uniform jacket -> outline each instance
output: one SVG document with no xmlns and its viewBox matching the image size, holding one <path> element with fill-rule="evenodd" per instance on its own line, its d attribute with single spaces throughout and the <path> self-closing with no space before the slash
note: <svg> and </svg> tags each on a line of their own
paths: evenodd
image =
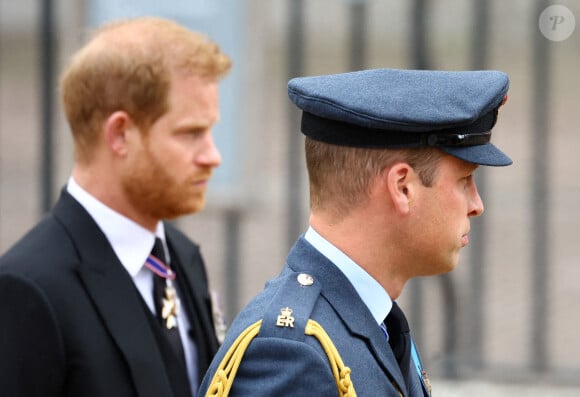
<svg viewBox="0 0 580 397">
<path fill-rule="evenodd" d="M 173 353 L 128 273 L 119 261 L 105 236 L 80 204 L 64 190 L 55 207 L 41 222 L 0 258 L 0 396 L 20 396 L 147 397 L 191 396 L 185 371 L 177 366 Z M 187 310 L 193 327 L 190 333 L 196 342 L 199 358 L 199 368 L 202 376 L 218 346 L 213 327 L 211 306 L 204 265 L 197 246 L 170 225 L 165 225 L 167 241 L 182 291 L 182 310 Z"/>
<path fill-rule="evenodd" d="M 336 347 L 345 365 L 352 369 L 350 376 L 356 392 L 359 397 L 386 396 L 399 396 L 399 389 L 404 396 L 419 397 L 424 395 L 418 375 L 414 385 L 405 385 L 400 369 L 385 336 L 352 285 L 338 268 L 309 244 L 304 238 L 300 238 L 290 252 L 286 264 L 278 277 L 268 282 L 265 288 L 236 318 L 202 383 L 201 391 L 204 396 L 219 363 L 237 336 L 250 325 L 261 319 L 262 323 L 259 333 L 252 341 L 246 351 L 234 381 L 229 396 L 298 396 L 335 397 L 339 394 L 327 357 L 317 340 L 304 334 L 305 323 L 310 318 L 320 323 Z M 288 309 L 292 310 L 293 327 L 276 326 L 277 318 L 287 318 Z M 311 275 L 314 281 L 311 285 L 303 285 L 298 281 L 298 275 L 304 273 Z"/>
</svg>

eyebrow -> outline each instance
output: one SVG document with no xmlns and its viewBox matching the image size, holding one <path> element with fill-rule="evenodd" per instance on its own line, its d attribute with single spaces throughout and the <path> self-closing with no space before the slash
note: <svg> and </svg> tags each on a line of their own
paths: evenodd
<svg viewBox="0 0 580 397">
<path fill-rule="evenodd" d="M 180 131 L 185 130 L 207 129 L 211 127 L 216 124 L 220 120 L 220 116 L 218 115 L 215 120 L 210 121 L 202 120 L 204 121 L 190 119 L 186 119 L 180 122 L 176 126 L 176 130 Z"/>
<path fill-rule="evenodd" d="M 471 164 L 467 167 L 467 171 L 468 170 L 472 173 L 476 171 L 480 166 L 479 164 Z"/>
</svg>

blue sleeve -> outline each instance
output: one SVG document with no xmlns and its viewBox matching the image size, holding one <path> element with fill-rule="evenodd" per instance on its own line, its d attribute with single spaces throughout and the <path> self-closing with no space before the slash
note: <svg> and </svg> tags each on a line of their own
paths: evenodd
<svg viewBox="0 0 580 397">
<path fill-rule="evenodd" d="M 250 344 L 245 354 L 229 395 L 231 397 L 251 396 L 258 397 L 301 396 L 334 397 L 338 395 L 337 387 L 326 356 L 305 343 L 279 338 L 263 338 L 257 337 Z"/>
</svg>

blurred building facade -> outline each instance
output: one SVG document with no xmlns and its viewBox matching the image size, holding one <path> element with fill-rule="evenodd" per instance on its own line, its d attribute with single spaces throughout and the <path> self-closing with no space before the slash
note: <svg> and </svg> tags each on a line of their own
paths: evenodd
<svg viewBox="0 0 580 397">
<path fill-rule="evenodd" d="M 580 256 L 577 233 L 580 228 L 580 136 L 577 125 L 580 121 L 580 31 L 559 42 L 541 35 L 538 23 L 540 12 L 554 3 L 528 0 L 492 1 L 417 0 L 406 2 L 379 0 L 171 0 L 156 9 L 153 1 L 57 0 L 0 0 L 0 253 L 6 249 L 35 224 L 66 182 L 72 162 L 72 142 L 58 102 L 56 77 L 71 53 L 81 45 L 88 29 L 106 19 L 150 13 L 174 18 L 194 29 L 205 31 L 234 57 L 234 72 L 222 84 L 221 101 L 226 117 L 215 132 L 225 162 L 213 185 L 205 212 L 179 220 L 177 225 L 202 246 L 214 289 L 219 292 L 230 319 L 282 266 L 289 246 L 307 226 L 308 196 L 298 113 L 287 100 L 286 83 L 290 77 L 341 72 L 364 68 L 503 69 L 512 80 L 508 103 L 501 109 L 493 140 L 514 159 L 514 166 L 500 169 L 481 169 L 477 176 L 487 213 L 474 221 L 471 245 L 464 252 L 458 268 L 449 275 L 410 282 L 402 298 L 426 365 L 436 377 L 455 379 L 485 379 L 549 385 L 566 385 L 580 389 L 580 345 L 576 338 L 580 324 Z M 52 43 L 52 80 L 47 88 L 46 38 Z M 557 2 L 579 16 L 580 4 L 571 0 Z M 53 29 L 43 30 L 48 5 Z"/>
</svg>

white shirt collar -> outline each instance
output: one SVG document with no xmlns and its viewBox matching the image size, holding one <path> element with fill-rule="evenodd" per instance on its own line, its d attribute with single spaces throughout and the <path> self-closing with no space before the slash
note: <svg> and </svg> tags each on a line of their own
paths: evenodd
<svg viewBox="0 0 580 397">
<path fill-rule="evenodd" d="M 92 217 L 103 232 L 107 238 L 117 256 L 130 275 L 134 277 L 142 267 L 151 251 L 156 237 L 160 237 L 165 245 L 165 235 L 163 223 L 159 221 L 155 234 L 130 219 L 109 208 L 81 187 L 71 176 L 67 185 L 67 190 L 87 211 Z"/>
<path fill-rule="evenodd" d="M 379 325 L 382 323 L 391 309 L 392 305 L 392 301 L 384 288 L 368 273 L 345 254 L 319 234 L 310 226 L 304 236 L 309 243 L 323 255 L 338 267 L 351 283 Z"/>
</svg>

